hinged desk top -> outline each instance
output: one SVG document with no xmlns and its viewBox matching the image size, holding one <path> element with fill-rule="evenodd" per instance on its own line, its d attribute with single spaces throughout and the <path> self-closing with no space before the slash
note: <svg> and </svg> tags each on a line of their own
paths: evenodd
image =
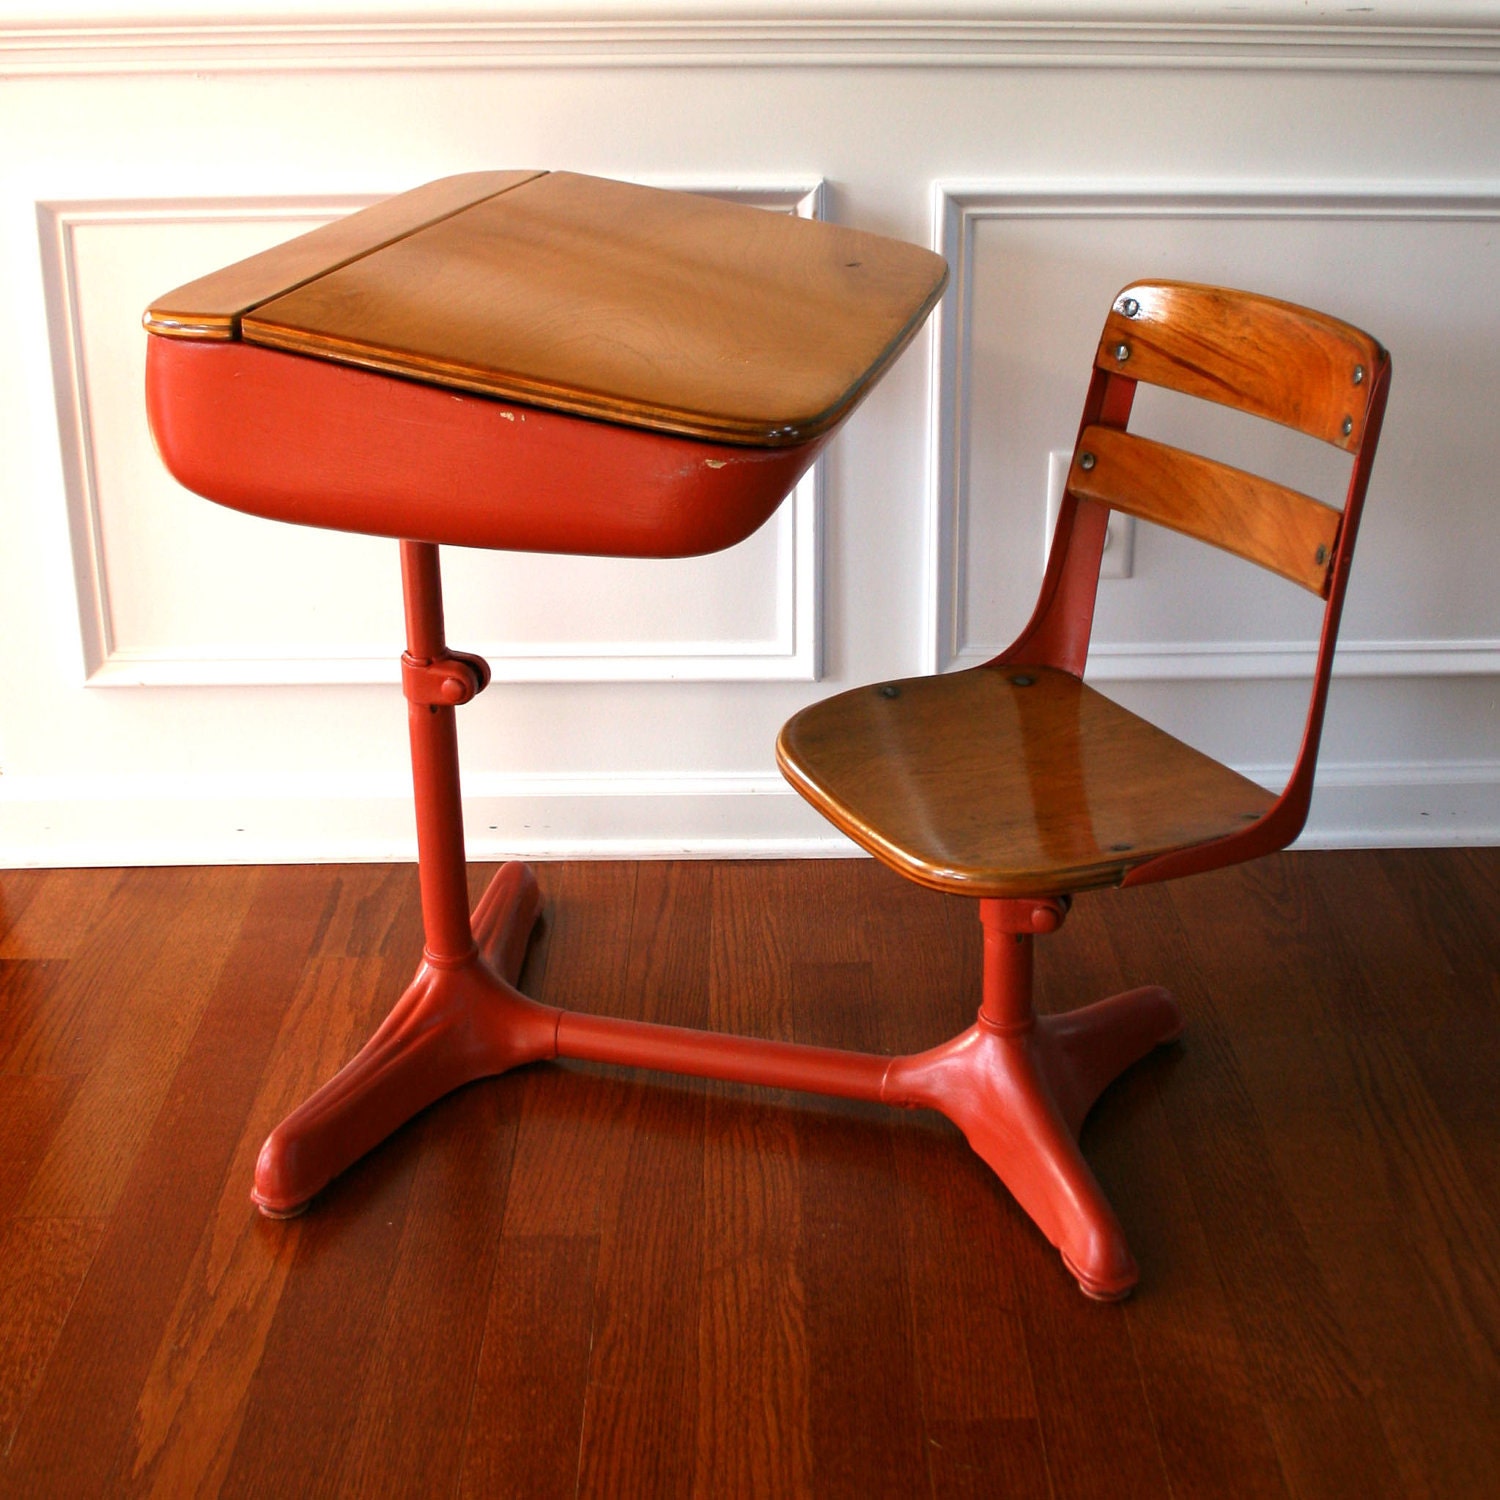
<svg viewBox="0 0 1500 1500">
<path fill-rule="evenodd" d="M 237 340 L 617 423 L 722 442 L 770 447 L 804 443 L 835 426 L 903 349 L 940 296 L 948 273 L 939 255 L 873 234 L 707 198 L 560 172 L 496 172 L 447 178 L 403 194 L 175 290 L 153 303 L 144 320 L 152 334 L 199 340 Z"/>
</svg>

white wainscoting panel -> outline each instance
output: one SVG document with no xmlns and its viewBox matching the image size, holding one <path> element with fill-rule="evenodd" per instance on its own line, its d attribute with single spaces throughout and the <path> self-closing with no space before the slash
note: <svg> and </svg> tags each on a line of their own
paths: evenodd
<svg viewBox="0 0 1500 1500">
<path fill-rule="evenodd" d="M 90 686 L 397 683 L 402 626 L 399 593 L 391 590 L 396 548 L 386 539 L 279 526 L 201 502 L 165 474 L 140 417 L 145 351 L 138 313 L 160 291 L 365 205 L 356 202 L 106 202 L 40 205 L 39 219 L 52 306 L 54 346 L 67 351 L 59 397 L 84 658 Z M 766 526 L 723 554 L 667 562 L 447 550 L 444 592 L 450 614 L 502 681 L 811 680 L 817 676 L 818 468 L 814 467 Z M 697 183 L 678 186 L 811 218 L 820 204 L 820 186 L 746 188 Z"/>
<path fill-rule="evenodd" d="M 957 272 L 939 343 L 937 439 L 931 486 L 933 652 L 938 668 L 989 658 L 1024 625 L 1040 581 L 1049 450 L 1071 449 L 1098 332 L 1115 293 L 1131 278 L 1153 274 L 1246 287 L 1332 312 L 1375 334 L 1397 353 L 1391 401 L 1366 512 L 1336 670 L 1357 675 L 1500 674 L 1500 638 L 1480 634 L 1494 616 L 1486 585 L 1488 520 L 1474 501 L 1492 486 L 1491 436 L 1480 407 L 1500 383 L 1500 184 L 1484 191 L 1341 194 L 1266 186 L 1178 186 L 1170 190 L 1102 184 L 1073 188 L 938 185 L 935 208 L 940 244 Z M 1310 671 L 1322 606 L 1303 591 L 1145 522 L 1138 530 L 1134 578 L 1102 582 L 1090 672 L 1097 678 L 1298 676 Z M 1342 454 L 1300 436 L 1224 413 L 1212 452 L 1340 505 L 1350 466 Z M 1181 406 L 1167 393 L 1140 391 L 1134 429 L 1175 442 Z M 1444 370 L 1463 370 L 1461 389 L 1443 380 Z M 1391 634 L 1375 637 L 1367 625 L 1376 615 Z"/>
</svg>

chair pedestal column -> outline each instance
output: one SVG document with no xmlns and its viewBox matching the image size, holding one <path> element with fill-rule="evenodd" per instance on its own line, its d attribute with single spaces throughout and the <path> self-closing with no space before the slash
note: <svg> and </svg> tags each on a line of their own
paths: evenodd
<svg viewBox="0 0 1500 1500">
<path fill-rule="evenodd" d="M 1061 902 L 991 899 L 980 902 L 985 932 L 984 997 L 975 1025 L 938 1048 L 892 1061 L 882 1096 L 887 1103 L 934 1108 L 952 1120 L 1059 1252 L 1085 1294 L 1098 1300 L 1117 1300 L 1133 1288 L 1139 1275 L 1117 1219 L 1079 1149 L 1076 1136 L 1089 1109 L 1107 1084 L 1158 1044 L 1179 1035 L 1183 1021 L 1174 999 L 1161 987 L 1140 988 L 1057 1017 L 1037 1017 L 1032 1003 L 1033 935 L 1056 930 L 1066 912 Z"/>
</svg>

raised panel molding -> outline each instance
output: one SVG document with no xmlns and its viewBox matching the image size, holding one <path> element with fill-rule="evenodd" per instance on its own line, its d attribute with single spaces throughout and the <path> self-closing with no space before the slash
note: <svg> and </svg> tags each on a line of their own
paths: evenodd
<svg viewBox="0 0 1500 1500">
<path fill-rule="evenodd" d="M 931 421 L 925 525 L 927 560 L 923 670 L 938 671 L 973 665 L 993 657 L 1007 642 L 972 642 L 963 637 L 967 561 L 963 545 L 967 507 L 968 367 L 971 328 L 975 225 L 985 220 L 1097 217 L 1101 219 L 1196 218 L 1395 220 L 1482 222 L 1500 221 L 1500 189 L 1485 184 L 1439 190 L 1323 192 L 1283 187 L 1121 185 L 1117 182 L 1042 188 L 1033 183 L 938 183 L 934 186 L 934 246 L 950 263 L 951 279 L 932 346 Z M 1308 641 L 1095 642 L 1090 648 L 1089 678 L 1095 681 L 1172 681 L 1311 677 L 1317 643 Z M 1437 677 L 1500 674 L 1500 638 L 1346 639 L 1339 644 L 1334 671 L 1339 677 Z"/>
<path fill-rule="evenodd" d="M 1384 8 L 1379 16 L 1349 10 L 1337 22 L 1310 18 L 1302 6 L 1259 0 L 1236 7 L 1233 20 L 1171 19 L 1172 5 L 1143 7 L 1128 0 L 1054 0 L 1045 6 L 1010 0 L 929 7 L 916 0 L 901 15 L 878 3 L 844 6 L 832 15 L 824 6 L 759 6 L 744 3 L 643 5 L 640 16 L 582 4 L 550 17 L 542 10 L 478 18 L 435 16 L 424 10 L 296 21 L 241 14 L 232 19 L 149 18 L 105 23 L 8 24 L 0 27 L 0 76 L 62 76 L 190 72 L 432 71 L 494 67 L 684 68 L 729 66 L 1151 68 L 1477 73 L 1500 71 L 1500 27 L 1482 0 L 1433 6 L 1416 0 Z"/>
<path fill-rule="evenodd" d="M 398 652 L 373 646 L 333 650 L 314 642 L 221 650 L 180 643 L 173 649 L 144 649 L 120 643 L 113 624 L 110 580 L 101 524 L 98 471 L 75 247 L 79 230 L 98 225 L 276 222 L 296 228 L 357 210 L 381 195 L 210 200 L 140 199 L 36 204 L 53 347 L 53 370 L 85 682 L 91 687 L 350 685 L 399 682 Z M 817 462 L 768 523 L 775 544 L 773 628 L 769 638 L 650 641 L 622 638 L 593 641 L 464 641 L 490 662 L 495 680 L 513 682 L 816 681 L 820 674 L 821 491 L 823 467 Z M 822 217 L 825 195 L 821 181 L 797 184 L 641 178 L 651 184 L 725 198 L 804 217 Z"/>
</svg>

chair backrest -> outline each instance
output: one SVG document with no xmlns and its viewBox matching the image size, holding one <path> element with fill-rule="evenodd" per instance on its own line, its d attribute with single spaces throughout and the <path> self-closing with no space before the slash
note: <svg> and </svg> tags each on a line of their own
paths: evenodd
<svg viewBox="0 0 1500 1500">
<path fill-rule="evenodd" d="M 1310 708 L 1297 763 L 1280 799 L 1260 821 L 1222 841 L 1138 865 L 1124 883 L 1135 884 L 1250 858 L 1291 842 L 1305 822 L 1344 592 L 1389 386 L 1390 357 L 1371 336 L 1323 314 L 1253 294 L 1177 282 L 1139 282 L 1117 295 L 1103 329 L 1041 595 L 1029 625 L 996 663 L 1050 665 L 1083 675 L 1108 515 L 1114 509 L 1162 524 L 1229 551 L 1299 584 L 1327 601 Z M 1296 429 L 1351 453 L 1354 462 L 1342 511 L 1272 481 L 1126 431 L 1139 383 L 1161 386 Z"/>
</svg>

